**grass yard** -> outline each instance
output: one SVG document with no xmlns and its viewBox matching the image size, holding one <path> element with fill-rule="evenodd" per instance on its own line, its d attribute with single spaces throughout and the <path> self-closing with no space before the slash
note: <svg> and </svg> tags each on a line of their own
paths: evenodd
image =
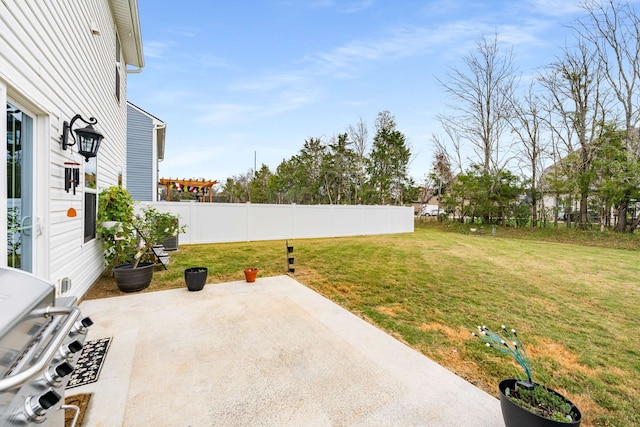
<svg viewBox="0 0 640 427">
<path fill-rule="evenodd" d="M 640 426 L 640 338 L 638 332 L 638 318 L 640 310 L 640 241 L 637 236 L 610 236 L 549 230 L 536 233 L 498 228 L 497 237 L 464 235 L 457 226 L 417 225 L 414 233 L 350 238 L 296 240 L 289 243 L 294 246 L 295 268 L 294 278 L 376 325 L 476 385 L 496 396 L 498 380 L 519 374 L 517 365 L 470 336 L 479 323 L 497 329 L 503 324 L 517 329 L 532 360 L 534 380 L 560 391 L 576 403 L 583 413 L 583 426 Z M 185 286 L 182 269 L 200 264 L 209 268 L 209 283 L 243 280 L 243 267 L 255 266 L 260 269 L 259 277 L 283 274 L 286 268 L 285 241 L 183 246 L 172 257 L 168 271 L 157 270 L 148 292 Z M 112 277 L 103 277 L 89 292 L 87 299 L 121 295 Z"/>
</svg>

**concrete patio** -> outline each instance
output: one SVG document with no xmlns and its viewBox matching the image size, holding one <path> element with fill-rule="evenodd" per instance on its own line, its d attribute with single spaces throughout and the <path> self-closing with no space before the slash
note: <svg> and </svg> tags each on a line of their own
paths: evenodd
<svg viewBox="0 0 640 427">
<path fill-rule="evenodd" d="M 199 293 L 180 289 L 81 302 L 81 310 L 95 321 L 87 339 L 113 338 L 98 382 L 68 390 L 68 394 L 93 393 L 83 426 L 479 426 L 504 426 L 498 400 L 383 332 L 287 276 L 258 278 L 257 283 L 236 282 L 208 285 Z"/>
</svg>

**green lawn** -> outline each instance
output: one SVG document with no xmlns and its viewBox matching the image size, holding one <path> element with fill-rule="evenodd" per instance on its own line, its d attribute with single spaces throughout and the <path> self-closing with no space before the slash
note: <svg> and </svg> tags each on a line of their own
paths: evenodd
<svg viewBox="0 0 640 427">
<path fill-rule="evenodd" d="M 514 376 L 518 371 L 515 363 L 493 352 L 470 334 L 479 323 L 497 329 L 503 324 L 517 329 L 525 344 L 532 362 L 534 380 L 564 393 L 583 411 L 584 426 L 640 426 L 640 339 L 638 335 L 638 316 L 640 312 L 640 261 L 638 236 L 621 236 L 548 230 L 536 233 L 498 228 L 496 237 L 463 234 L 461 226 L 423 226 L 419 224 L 412 234 L 326 239 L 293 240 L 295 263 L 294 278 L 383 329 L 473 383 L 495 395 L 499 379 Z M 184 245 L 173 255 L 169 271 L 156 270 L 150 291 L 184 286 L 183 268 L 200 264 L 209 268 L 209 283 L 243 280 L 243 267 L 255 266 L 260 269 L 259 277 L 283 274 L 286 268 L 285 241 L 204 245 Z M 102 278 L 86 298 L 120 295 L 112 278 Z"/>
</svg>

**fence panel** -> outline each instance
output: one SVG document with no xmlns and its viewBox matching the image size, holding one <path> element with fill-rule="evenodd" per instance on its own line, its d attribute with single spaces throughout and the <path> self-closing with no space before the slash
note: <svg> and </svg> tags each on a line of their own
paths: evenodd
<svg viewBox="0 0 640 427">
<path fill-rule="evenodd" d="M 186 244 L 234 242 L 304 238 L 315 238 L 400 233 L 414 232 L 414 213 L 412 207 L 347 205 L 285 205 L 177 202 L 139 202 L 136 206 L 137 211 L 148 204 L 164 212 L 171 212 L 180 216 L 180 224 L 187 226 L 185 234 L 180 234 L 180 243 Z"/>
</svg>

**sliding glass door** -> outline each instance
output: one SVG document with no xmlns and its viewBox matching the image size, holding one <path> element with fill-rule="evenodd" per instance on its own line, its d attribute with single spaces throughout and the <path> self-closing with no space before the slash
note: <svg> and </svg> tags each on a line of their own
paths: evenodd
<svg viewBox="0 0 640 427">
<path fill-rule="evenodd" d="M 11 103 L 7 103 L 6 109 L 7 159 L 7 250 L 8 265 L 28 271 L 32 271 L 33 241 L 33 222 L 32 218 L 33 202 L 33 119 Z"/>
</svg>

